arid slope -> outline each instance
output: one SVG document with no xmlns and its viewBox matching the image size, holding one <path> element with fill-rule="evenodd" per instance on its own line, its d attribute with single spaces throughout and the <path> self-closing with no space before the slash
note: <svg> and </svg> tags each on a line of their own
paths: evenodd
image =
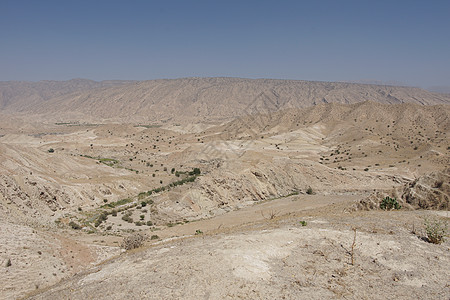
<svg viewBox="0 0 450 300">
<path fill-rule="evenodd" d="M 336 102 L 349 104 L 368 100 L 383 103 L 393 103 L 440 104 L 450 103 L 450 95 L 432 93 L 418 88 L 370 85 L 347 83 L 318 82 L 287 80 L 224 78 L 185 78 L 169 80 L 157 80 L 138 82 L 106 88 L 82 91 L 55 97 L 46 101 L 35 101 L 26 106 L 20 105 L 20 111 L 42 115 L 47 120 L 63 122 L 140 122 L 153 124 L 162 122 L 167 123 L 192 123 L 229 120 L 234 117 L 252 114 L 272 112 L 284 109 L 306 107 L 324 103 Z"/>
<path fill-rule="evenodd" d="M 77 92 L 92 90 L 92 89 L 105 88 L 130 83 L 130 81 L 104 81 L 100 82 L 84 79 L 74 79 L 66 81 L 46 81 L 32 82 L 6 81 L 0 82 L 0 110 L 3 110 L 11 112 L 24 111 L 28 111 L 32 105 L 37 105 L 53 98 Z"/>
<path fill-rule="evenodd" d="M 131 82 L 120 86 L 97 88 L 54 97 L 16 98 L 0 114 L 0 293 L 5 299 L 15 299 L 35 290 L 37 299 L 86 298 L 208 298 L 297 299 L 304 296 L 313 299 L 340 298 L 450 298 L 446 280 L 449 266 L 448 241 L 438 246 L 426 242 L 422 227 L 423 217 L 438 216 L 445 221 L 449 201 L 448 170 L 443 169 L 450 164 L 450 108 L 447 97 L 418 89 L 354 84 L 220 78 Z M 146 233 L 150 238 L 147 249 L 126 254 L 92 268 L 96 264 L 120 253 L 119 244 L 123 237 L 137 232 Z M 382 197 L 395 191 L 403 207 L 402 211 L 381 212 L 379 204 Z M 353 227 L 357 228 L 356 262 L 352 265 L 350 251 L 354 236 Z M 420 207 L 436 211 L 411 210 Z"/>
</svg>

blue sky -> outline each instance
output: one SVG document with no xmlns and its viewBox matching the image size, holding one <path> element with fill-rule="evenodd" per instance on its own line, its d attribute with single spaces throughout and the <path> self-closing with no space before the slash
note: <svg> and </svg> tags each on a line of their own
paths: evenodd
<svg viewBox="0 0 450 300">
<path fill-rule="evenodd" d="M 348 1 L 344 0 L 324 1 L 235 1 L 231 0 L 213 1 L 131 1 L 98 0 L 50 1 L 0 0 L 0 80 L 65 80 L 73 78 L 86 78 L 95 80 L 124 79 L 140 80 L 166 78 L 219 76 L 257 78 L 280 78 L 329 81 L 366 80 L 396 81 L 415 86 L 450 85 L 450 1 L 382 1 Z"/>
</svg>

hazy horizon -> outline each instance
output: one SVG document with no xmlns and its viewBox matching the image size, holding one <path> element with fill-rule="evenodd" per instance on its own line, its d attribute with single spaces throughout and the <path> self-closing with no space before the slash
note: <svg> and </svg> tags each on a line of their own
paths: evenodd
<svg viewBox="0 0 450 300">
<path fill-rule="evenodd" d="M 0 51 L 0 81 L 14 81 L 69 80 L 75 78 L 84 78 L 97 81 L 108 80 L 145 80 L 193 77 L 235 77 L 255 79 L 260 78 L 346 82 L 377 82 L 426 88 L 437 86 L 450 87 L 450 41 L 447 31 L 450 26 L 450 3 L 443 1 L 424 2 L 414 1 L 380 1 L 373 3 L 357 1 L 324 1 L 316 3 L 257 1 L 212 3 L 208 1 L 172 1 L 164 3 L 149 1 L 133 1 L 125 3 L 117 1 L 81 1 L 66 3 L 55 1 L 3 1 L 1 5 L 0 31 L 3 41 Z"/>
<path fill-rule="evenodd" d="M 334 81 L 316 80 L 285 78 L 254 77 L 254 78 L 249 77 L 229 76 L 192 76 L 190 77 L 184 77 L 162 78 L 146 79 L 138 80 L 118 78 L 103 79 L 99 80 L 94 79 L 90 78 L 83 78 L 79 77 L 59 80 L 60 79 L 50 79 L 28 80 L 0 80 L 0 82 L 29 82 L 34 83 L 50 81 L 61 82 L 75 80 L 83 80 L 99 82 L 115 81 L 134 82 L 146 81 L 157 80 L 172 80 L 194 78 L 231 78 L 235 79 L 264 80 L 276 80 L 299 81 L 322 82 L 352 83 L 358 84 L 381 85 L 404 86 L 411 87 L 415 87 L 415 86 L 400 82 L 396 81 L 385 81 L 365 79 L 359 80 L 338 80 Z"/>
</svg>

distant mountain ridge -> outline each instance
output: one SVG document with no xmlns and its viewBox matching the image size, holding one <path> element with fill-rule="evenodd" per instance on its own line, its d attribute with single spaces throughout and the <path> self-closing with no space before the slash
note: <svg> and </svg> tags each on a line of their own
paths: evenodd
<svg viewBox="0 0 450 300">
<path fill-rule="evenodd" d="M 102 88 L 131 83 L 132 81 L 115 80 L 101 81 L 99 82 L 87 79 L 82 79 L 78 78 L 65 81 L 61 81 L 45 80 L 36 82 L 16 81 L 0 81 L 0 110 L 8 109 L 14 111 L 23 109 L 28 106 L 48 100 L 52 98 L 72 93 L 74 92 L 85 91 L 98 88 Z"/>
<path fill-rule="evenodd" d="M 98 122 L 189 123 L 225 121 L 248 114 L 264 113 L 286 109 L 307 107 L 325 103 L 356 103 L 366 101 L 395 104 L 402 103 L 414 103 L 422 105 L 450 104 L 450 95 L 433 93 L 419 88 L 334 82 L 318 82 L 294 80 L 225 78 L 224 78 L 183 78 L 179 79 L 167 79 L 133 82 L 124 81 L 112 82 L 97 82 L 78 80 L 63 82 L 41 82 L 47 89 L 36 87 L 20 94 L 20 88 L 16 88 L 9 98 L 7 91 L 12 89 L 7 83 L 0 84 L 1 107 L 4 112 L 39 116 L 48 121 L 75 121 Z"/>
</svg>

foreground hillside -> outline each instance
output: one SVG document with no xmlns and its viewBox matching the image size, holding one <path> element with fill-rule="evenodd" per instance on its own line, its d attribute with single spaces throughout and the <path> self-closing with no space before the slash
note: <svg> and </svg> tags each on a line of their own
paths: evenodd
<svg viewBox="0 0 450 300">
<path fill-rule="evenodd" d="M 216 230 L 209 233 L 203 228 L 204 224 L 197 224 L 197 235 L 190 234 L 181 239 L 163 241 L 124 255 L 89 270 L 31 297 L 30 299 L 130 299 L 302 299 L 447 299 L 450 294 L 448 283 L 448 270 L 450 266 L 449 243 L 435 245 L 425 242 L 422 233 L 423 212 L 366 212 L 342 213 L 343 205 L 335 205 L 320 209 L 292 211 L 288 214 L 245 224 L 228 230 L 220 229 L 223 223 L 215 222 Z M 303 200 L 290 197 L 275 201 L 289 203 Z M 247 211 L 248 216 L 258 213 L 259 207 Z"/>
<path fill-rule="evenodd" d="M 432 93 L 418 88 L 370 85 L 347 83 L 297 81 L 289 80 L 224 78 L 186 78 L 182 79 L 143 81 L 81 91 L 77 90 L 73 93 L 53 93 L 53 98 L 39 101 L 27 95 L 2 101 L 8 103 L 16 99 L 18 103 L 12 103 L 5 107 L 9 113 L 21 112 L 40 115 L 43 120 L 58 122 L 138 122 L 153 124 L 157 122 L 174 123 L 192 123 L 229 120 L 238 116 L 271 112 L 291 108 L 298 108 L 333 102 L 347 104 L 370 100 L 375 102 L 396 104 L 400 103 L 433 104 L 450 104 L 450 95 Z M 0 91 L 5 94 L 9 87 L 0 85 Z"/>
</svg>

